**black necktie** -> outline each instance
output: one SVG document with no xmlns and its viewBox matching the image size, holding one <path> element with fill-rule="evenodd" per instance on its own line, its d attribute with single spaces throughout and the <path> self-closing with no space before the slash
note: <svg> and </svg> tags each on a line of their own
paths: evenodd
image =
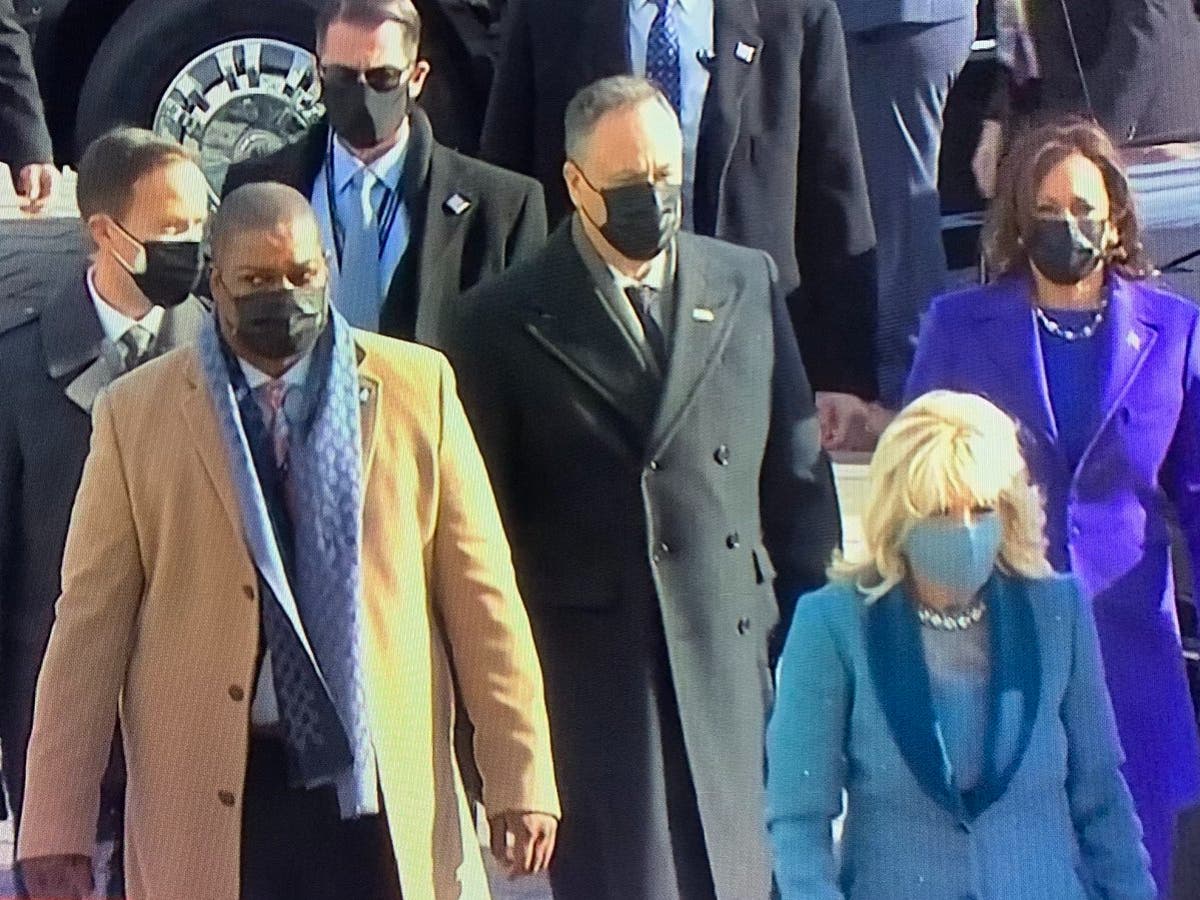
<svg viewBox="0 0 1200 900">
<path fill-rule="evenodd" d="M 658 289 L 645 285 L 626 287 L 626 293 L 640 322 L 647 342 L 661 370 L 665 369 L 667 354 L 664 334 L 655 313 L 655 309 L 658 299 Z"/>
</svg>

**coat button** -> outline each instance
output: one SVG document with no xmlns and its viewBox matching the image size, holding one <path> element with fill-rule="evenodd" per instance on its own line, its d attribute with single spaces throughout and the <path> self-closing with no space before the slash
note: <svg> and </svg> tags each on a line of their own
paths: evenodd
<svg viewBox="0 0 1200 900">
<path fill-rule="evenodd" d="M 750 630 L 751 624 L 751 620 L 748 618 L 743 618 L 738 621 L 737 628 L 739 634 L 744 635 Z"/>
<path fill-rule="evenodd" d="M 739 533 L 735 532 L 728 535 L 726 539 L 726 544 L 729 549 L 736 549 L 740 547 L 740 537 Z"/>
<path fill-rule="evenodd" d="M 231 807 L 235 805 L 235 798 L 232 792 L 223 790 L 218 791 L 218 799 L 225 807 Z"/>
<path fill-rule="evenodd" d="M 714 453 L 714 460 L 720 465 L 725 466 L 729 464 L 730 456 L 730 452 L 728 446 L 721 444 Z"/>
<path fill-rule="evenodd" d="M 229 695 L 232 700 L 239 702 L 244 699 L 244 691 L 239 685 L 231 685 L 228 690 Z"/>
<path fill-rule="evenodd" d="M 247 584 L 243 586 L 243 590 L 244 596 L 248 599 L 253 600 L 255 597 L 255 590 L 253 586 Z"/>
</svg>

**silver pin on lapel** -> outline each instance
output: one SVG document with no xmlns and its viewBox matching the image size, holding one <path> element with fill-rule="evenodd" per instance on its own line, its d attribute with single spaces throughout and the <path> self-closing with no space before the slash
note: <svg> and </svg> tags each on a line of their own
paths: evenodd
<svg viewBox="0 0 1200 900">
<path fill-rule="evenodd" d="M 1131 331 L 1127 334 L 1126 341 L 1129 346 L 1136 351 L 1140 349 L 1141 345 L 1141 338 L 1133 331 Z"/>
<path fill-rule="evenodd" d="M 366 387 L 362 387 L 359 392 L 359 397 L 360 403 L 366 403 L 370 398 L 370 390 Z"/>
<path fill-rule="evenodd" d="M 457 191 L 447 198 L 444 205 L 447 210 L 455 215 L 460 215 L 470 208 L 472 202 Z"/>
<path fill-rule="evenodd" d="M 707 308 L 697 307 L 692 310 L 692 317 L 694 321 L 708 323 L 715 321 L 715 316 L 712 310 Z"/>
<path fill-rule="evenodd" d="M 735 56 L 741 61 L 748 64 L 752 63 L 756 55 L 758 47 L 739 41 L 736 46 L 735 51 Z"/>
</svg>

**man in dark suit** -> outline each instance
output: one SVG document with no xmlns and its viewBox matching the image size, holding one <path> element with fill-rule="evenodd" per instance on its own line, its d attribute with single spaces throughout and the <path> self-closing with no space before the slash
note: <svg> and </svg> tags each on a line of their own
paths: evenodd
<svg viewBox="0 0 1200 900">
<path fill-rule="evenodd" d="M 204 308 L 191 294 L 202 273 L 201 233 L 208 213 L 205 177 L 183 147 L 141 129 L 121 129 L 96 140 L 80 161 L 76 196 L 95 250 L 90 267 L 70 281 L 69 287 L 45 306 L 8 310 L 0 324 L 0 727 L 4 782 L 18 826 L 24 791 L 26 748 L 30 739 L 36 682 L 53 622 L 68 523 L 90 441 L 92 404 L 101 388 L 142 361 L 195 338 L 205 315 Z M 110 890 L 120 891 L 120 855 L 125 779 L 117 740 L 102 797 L 99 840 L 116 846 L 110 860 Z"/>
<path fill-rule="evenodd" d="M 507 11 L 507 33 L 492 92 L 481 145 L 483 159 L 538 177 L 546 190 L 551 223 L 570 210 L 560 176 L 563 159 L 563 112 L 570 98 L 582 87 L 603 76 L 626 73 L 645 75 L 660 85 L 679 113 L 684 137 L 684 228 L 769 252 L 776 264 L 811 382 L 817 391 L 850 393 L 869 399 L 875 396 L 874 338 L 876 307 L 875 238 L 850 97 L 844 41 L 835 0 L 514 0 Z"/>
<path fill-rule="evenodd" d="M 417 58 L 421 20 L 411 0 L 328 0 L 317 21 L 318 53 L 328 119 L 276 153 L 233 166 L 226 179 L 224 193 L 252 181 L 280 181 L 313 199 L 327 249 L 336 261 L 332 271 L 334 304 L 353 326 L 436 345 L 455 301 L 464 290 L 542 247 L 547 229 L 541 187 L 531 179 L 465 157 L 434 142 L 427 116 L 413 104 L 430 72 L 428 62 Z"/>
<path fill-rule="evenodd" d="M 44 113 L 33 66 L 29 37 L 17 18 L 12 0 L 0 0 L 0 161 L 10 166 L 14 186 L 29 212 L 40 211 L 48 201 L 58 179 L 58 173 L 53 164 L 53 150 L 44 119 Z"/>
<path fill-rule="evenodd" d="M 818 585 L 840 533 L 830 468 L 820 448 L 816 411 L 771 259 L 763 252 L 679 233 L 683 145 L 677 120 L 665 97 L 646 79 L 618 75 L 585 88 L 567 108 L 565 178 L 578 212 L 559 227 L 541 253 L 471 292 L 447 344 L 501 507 L 542 662 L 564 815 L 551 878 L 557 900 L 741 900 L 769 895 L 770 871 L 763 822 L 763 741 L 772 696 L 769 641 L 799 594 Z"/>
</svg>

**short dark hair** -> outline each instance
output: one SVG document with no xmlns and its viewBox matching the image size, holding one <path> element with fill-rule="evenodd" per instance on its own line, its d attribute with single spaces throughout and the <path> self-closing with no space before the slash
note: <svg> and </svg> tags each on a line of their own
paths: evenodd
<svg viewBox="0 0 1200 900">
<path fill-rule="evenodd" d="M 421 32 L 420 14 L 411 0 L 325 0 L 317 16 L 315 33 L 318 50 L 323 46 L 329 28 L 336 22 L 348 22 L 373 28 L 393 20 L 403 26 L 410 43 L 409 49 L 415 57 L 419 47 Z"/>
<path fill-rule="evenodd" d="M 1029 232 L 1036 216 L 1037 194 L 1049 171 L 1069 157 L 1078 154 L 1090 160 L 1101 172 L 1110 203 L 1110 218 L 1119 239 L 1106 263 L 1128 279 L 1146 278 L 1153 270 L 1141 240 L 1139 223 L 1134 197 L 1113 142 L 1102 127 L 1090 120 L 1077 115 L 1068 115 L 1030 128 L 1015 137 L 999 166 L 995 193 L 983 232 L 984 249 L 989 266 L 999 275 L 1027 269 L 1028 259 L 1022 240 Z"/>
<path fill-rule="evenodd" d="M 230 244 L 248 233 L 270 231 L 280 224 L 293 221 L 309 222 L 316 228 L 317 221 L 310 203 L 300 192 L 289 186 L 273 182 L 252 182 L 233 190 L 224 198 L 211 219 L 210 234 L 210 252 L 214 264 L 219 268 Z"/>
<path fill-rule="evenodd" d="M 674 110 L 657 85 L 643 77 L 630 75 L 616 75 L 600 79 L 580 89 L 569 102 L 564 115 L 565 150 L 568 160 L 577 161 L 599 120 L 608 113 L 637 106 L 645 102 L 654 101 L 674 115 Z"/>
<path fill-rule="evenodd" d="M 76 191 L 78 208 L 84 221 L 101 212 L 118 219 L 127 212 L 135 182 L 158 168 L 177 161 L 196 162 L 196 156 L 180 144 L 146 129 L 122 126 L 105 133 L 90 144 L 79 161 Z"/>
</svg>

